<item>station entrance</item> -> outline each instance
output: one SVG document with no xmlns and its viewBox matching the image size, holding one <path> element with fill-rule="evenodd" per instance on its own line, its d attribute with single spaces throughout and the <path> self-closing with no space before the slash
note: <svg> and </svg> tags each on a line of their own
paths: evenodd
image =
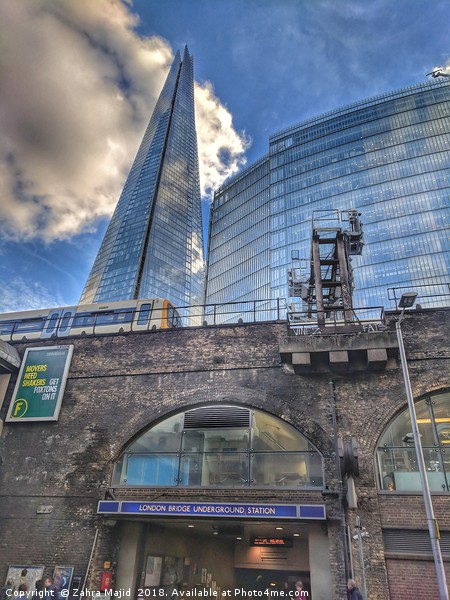
<svg viewBox="0 0 450 600">
<path fill-rule="evenodd" d="M 153 598 L 162 595 L 167 598 L 185 597 L 250 598 L 286 597 L 276 592 L 294 592 L 296 581 L 301 580 L 309 597 L 332 600 L 328 539 L 324 523 L 303 521 L 211 519 L 169 519 L 157 518 L 133 520 L 124 518 L 120 523 L 121 539 L 117 564 L 116 589 L 131 589 L 131 597 Z"/>
</svg>

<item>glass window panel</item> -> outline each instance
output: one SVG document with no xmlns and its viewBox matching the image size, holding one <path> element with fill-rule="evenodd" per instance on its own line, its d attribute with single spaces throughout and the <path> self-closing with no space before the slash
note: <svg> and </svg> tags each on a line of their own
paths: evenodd
<svg viewBox="0 0 450 600">
<path fill-rule="evenodd" d="M 248 485 L 249 475 L 249 458 L 247 453 L 232 453 L 215 453 L 193 454 L 187 453 L 182 455 L 181 464 L 181 477 L 185 485 L 219 486 L 230 487 Z"/>
<path fill-rule="evenodd" d="M 379 449 L 378 456 L 381 477 L 380 482 L 381 489 L 391 491 L 415 491 L 422 492 L 415 448 L 411 447 L 405 448 L 388 448 L 383 450 Z M 423 451 L 430 491 L 438 492 L 447 491 L 447 482 L 439 449 L 424 448 Z"/>
<path fill-rule="evenodd" d="M 45 318 L 39 318 L 35 320 L 25 320 L 21 322 L 17 322 L 17 324 L 14 330 L 15 333 L 21 333 L 42 331 L 45 323 Z"/>
<path fill-rule="evenodd" d="M 254 417 L 252 449 L 256 451 L 266 451 L 275 452 L 308 450 L 310 446 L 307 439 L 299 435 L 298 431 L 286 423 L 277 418 L 265 413 L 255 411 Z"/>
<path fill-rule="evenodd" d="M 422 446 L 434 446 L 437 442 L 434 427 L 432 421 L 432 417 L 429 406 L 424 400 L 416 404 L 416 415 L 419 432 L 421 436 L 421 440 Z"/>
<path fill-rule="evenodd" d="M 420 434 L 428 480 L 431 491 L 437 492 L 450 491 L 450 422 L 450 394 L 444 393 L 417 402 L 415 406 L 418 426 Z M 391 491 L 421 491 L 419 472 L 415 448 L 412 438 L 412 429 L 409 411 L 405 410 L 389 425 L 381 438 L 377 456 L 379 485 L 381 489 Z"/>
<path fill-rule="evenodd" d="M 57 313 L 52 313 L 49 320 L 47 325 L 45 329 L 46 332 L 50 332 L 54 330 L 58 321 L 59 313 L 55 312 Z"/>
<path fill-rule="evenodd" d="M 432 396 L 432 409 L 440 444 L 441 444 L 450 451 L 450 393 L 443 394 Z"/>
<path fill-rule="evenodd" d="M 140 308 L 137 323 L 139 325 L 147 324 L 150 314 L 152 306 L 152 304 L 142 304 Z"/>
<path fill-rule="evenodd" d="M 59 331 L 61 332 L 65 331 L 68 327 L 70 323 L 71 318 L 73 315 L 74 314 L 70 311 L 66 311 L 68 312 L 65 312 L 61 322 L 61 327 L 60 325 Z"/>
<path fill-rule="evenodd" d="M 323 486 L 323 474 L 321 457 L 316 453 L 292 453 L 288 454 L 272 453 L 263 453 L 259 454 L 255 453 L 252 457 L 251 463 L 252 467 L 251 472 L 251 484 L 257 486 L 265 486 L 282 487 L 286 486 L 295 487 Z"/>
<path fill-rule="evenodd" d="M 184 432 L 183 439 L 183 451 L 193 451 L 234 452 L 244 451 L 248 449 L 249 430 L 245 429 L 236 429 L 232 428 L 226 429 L 214 429 L 203 431 L 196 430 L 194 431 L 189 430 Z"/>
<path fill-rule="evenodd" d="M 0 335 L 6 335 L 12 333 L 13 329 L 17 322 L 13 321 L 2 321 L 4 322 L 0 322 Z"/>
<path fill-rule="evenodd" d="M 130 453 L 151 451 L 155 452 L 174 451 L 179 451 L 181 444 L 181 436 L 183 415 L 176 415 L 158 424 L 151 429 L 147 431 L 134 442 L 128 449 Z"/>
<path fill-rule="evenodd" d="M 380 446 L 403 446 L 403 437 L 412 431 L 411 419 L 410 418 L 409 411 L 404 411 L 391 423 L 383 435 L 380 440 Z"/>
<path fill-rule="evenodd" d="M 173 486 L 178 484 L 178 468 L 179 458 L 175 455 L 141 455 L 137 454 L 128 456 L 126 483 L 128 485 L 154 485 Z"/>
</svg>

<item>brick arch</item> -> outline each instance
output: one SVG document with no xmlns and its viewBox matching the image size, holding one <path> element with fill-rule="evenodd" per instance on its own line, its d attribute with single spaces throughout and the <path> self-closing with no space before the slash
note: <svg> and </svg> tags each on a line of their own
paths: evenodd
<svg viewBox="0 0 450 600">
<path fill-rule="evenodd" d="M 142 415 L 136 415 L 134 420 L 128 423 L 129 427 L 123 429 L 122 431 L 127 437 L 122 436 L 120 440 L 116 438 L 117 442 L 110 460 L 110 464 L 115 464 L 127 447 L 147 431 L 153 427 L 174 415 L 205 406 L 227 404 L 245 408 L 258 410 L 279 419 L 291 426 L 310 442 L 318 451 L 323 456 L 334 450 L 334 443 L 329 436 L 319 424 L 305 413 L 301 412 L 297 417 L 292 415 L 292 410 L 286 416 L 281 409 L 279 414 L 273 410 L 269 411 L 264 407 L 264 403 L 256 399 L 253 404 L 240 402 L 235 396 L 228 394 L 219 402 L 215 400 L 209 402 L 199 401 L 187 404 L 181 404 L 172 410 L 159 415 L 155 418 L 148 421 L 143 426 L 140 422 L 138 427 L 133 427 L 134 421 L 139 421 Z"/>
</svg>

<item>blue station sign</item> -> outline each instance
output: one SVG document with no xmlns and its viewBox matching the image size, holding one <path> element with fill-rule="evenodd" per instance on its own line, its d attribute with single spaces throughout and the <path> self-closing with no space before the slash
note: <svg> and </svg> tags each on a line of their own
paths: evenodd
<svg viewBox="0 0 450 600">
<path fill-rule="evenodd" d="M 195 503 L 140 501 L 99 501 L 97 514 L 118 515 L 153 516 L 163 515 L 167 516 L 212 517 L 268 518 L 275 519 L 326 520 L 325 505 L 307 504 L 303 505 L 271 504 L 259 504 Z"/>
</svg>

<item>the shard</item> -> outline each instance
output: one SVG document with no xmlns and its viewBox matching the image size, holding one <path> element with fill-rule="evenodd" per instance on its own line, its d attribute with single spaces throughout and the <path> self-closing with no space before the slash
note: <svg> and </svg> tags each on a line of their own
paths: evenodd
<svg viewBox="0 0 450 600">
<path fill-rule="evenodd" d="M 172 65 L 104 238 L 80 300 L 82 304 L 156 297 L 166 298 L 179 307 L 201 302 L 203 283 L 203 252 L 201 204 L 194 106 L 193 60 L 186 46 L 183 59 L 178 51 Z"/>
</svg>

